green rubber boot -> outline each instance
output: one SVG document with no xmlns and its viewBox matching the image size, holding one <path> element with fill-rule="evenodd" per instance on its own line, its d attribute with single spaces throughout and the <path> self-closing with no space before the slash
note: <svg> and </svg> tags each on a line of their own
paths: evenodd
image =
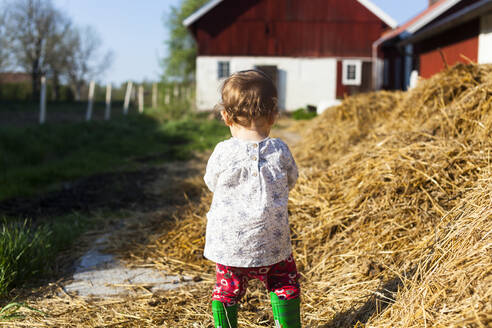
<svg viewBox="0 0 492 328">
<path fill-rule="evenodd" d="M 300 313 L 300 298 L 293 299 L 289 300 L 281 300 L 274 292 L 270 292 L 270 296 L 274 319 L 276 328 L 301 328 Z"/>
<path fill-rule="evenodd" d="M 214 328 L 237 328 L 237 304 L 232 306 L 226 306 L 221 301 L 212 300 L 212 309 L 214 320 Z"/>
</svg>

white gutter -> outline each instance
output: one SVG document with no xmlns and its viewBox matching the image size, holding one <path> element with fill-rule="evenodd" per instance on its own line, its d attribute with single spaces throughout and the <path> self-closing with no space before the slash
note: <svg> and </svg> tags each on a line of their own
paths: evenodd
<svg viewBox="0 0 492 328">
<path fill-rule="evenodd" d="M 378 66 L 377 68 L 378 63 L 377 61 L 378 57 L 377 54 L 379 45 L 386 40 L 381 38 L 377 40 L 372 44 L 372 75 L 373 89 L 378 91 L 379 87 L 379 83 Z"/>
</svg>

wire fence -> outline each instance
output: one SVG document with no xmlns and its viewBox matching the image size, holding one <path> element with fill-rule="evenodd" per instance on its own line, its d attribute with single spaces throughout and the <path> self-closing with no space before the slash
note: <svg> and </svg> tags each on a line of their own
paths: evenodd
<svg viewBox="0 0 492 328">
<path fill-rule="evenodd" d="M 188 83 L 175 83 L 153 82 L 137 83 L 130 81 L 115 89 L 110 83 L 104 86 L 99 85 L 92 81 L 84 88 L 82 96 L 85 100 L 55 101 L 49 99 L 50 87 L 43 76 L 41 83 L 39 102 L 0 99 L 0 125 L 19 126 L 30 124 L 39 124 L 81 121 L 106 120 L 116 117 L 133 113 L 143 113 L 147 110 L 152 109 L 173 110 L 172 106 L 181 108 L 194 106 L 194 84 Z"/>
</svg>

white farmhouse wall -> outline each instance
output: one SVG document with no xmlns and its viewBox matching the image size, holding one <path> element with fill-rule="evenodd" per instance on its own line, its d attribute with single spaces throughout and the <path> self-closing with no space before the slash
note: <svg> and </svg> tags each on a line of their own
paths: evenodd
<svg viewBox="0 0 492 328">
<path fill-rule="evenodd" d="M 336 58 L 304 58 L 282 57 L 233 57 L 199 56 L 196 63 L 197 105 L 198 110 L 210 110 L 220 101 L 220 89 L 223 79 L 218 80 L 218 61 L 229 61 L 231 74 L 241 70 L 252 69 L 256 66 L 265 65 L 276 65 L 278 69 L 279 108 L 291 111 L 309 104 L 316 105 L 322 101 L 335 100 L 336 96 Z"/>
<path fill-rule="evenodd" d="M 481 29 L 479 37 L 479 47 L 478 62 L 479 64 L 492 63 L 492 14 L 481 16 Z"/>
</svg>

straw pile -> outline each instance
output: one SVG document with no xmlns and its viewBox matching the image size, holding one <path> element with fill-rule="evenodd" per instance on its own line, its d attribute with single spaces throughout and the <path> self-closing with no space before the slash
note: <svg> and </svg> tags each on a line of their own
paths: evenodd
<svg viewBox="0 0 492 328">
<path fill-rule="evenodd" d="M 312 326 L 348 327 L 360 322 L 379 327 L 478 326 L 492 325 L 492 186 L 491 172 L 492 128 L 492 67 L 466 66 L 461 65 L 420 84 L 418 88 L 407 93 L 378 93 L 351 98 L 319 119 L 304 139 L 303 147 L 298 152 L 303 168 L 303 181 L 292 195 L 294 226 L 298 241 L 298 259 L 304 266 L 307 281 L 312 283 L 305 292 L 317 304 Z"/>
<path fill-rule="evenodd" d="M 302 276 L 303 320 L 305 327 L 492 327 L 492 66 L 458 65 L 421 83 L 409 92 L 379 92 L 348 98 L 340 106 L 328 110 L 305 128 L 302 141 L 293 149 L 300 169 L 300 179 L 290 198 L 289 208 L 295 256 Z M 212 196 L 205 191 L 200 202 L 191 202 L 174 213 L 175 222 L 161 226 L 152 241 L 125 253 L 130 265 L 152 265 L 160 269 L 190 275 L 198 283 L 176 291 L 117 300 L 46 299 L 31 305 L 55 314 L 56 319 L 33 316 L 30 321 L 55 326 L 211 327 L 210 297 L 213 280 L 213 264 L 202 258 L 206 212 Z M 241 327 L 271 327 L 272 319 L 266 293 L 259 284 L 253 284 L 241 307 L 239 322 Z"/>
</svg>

